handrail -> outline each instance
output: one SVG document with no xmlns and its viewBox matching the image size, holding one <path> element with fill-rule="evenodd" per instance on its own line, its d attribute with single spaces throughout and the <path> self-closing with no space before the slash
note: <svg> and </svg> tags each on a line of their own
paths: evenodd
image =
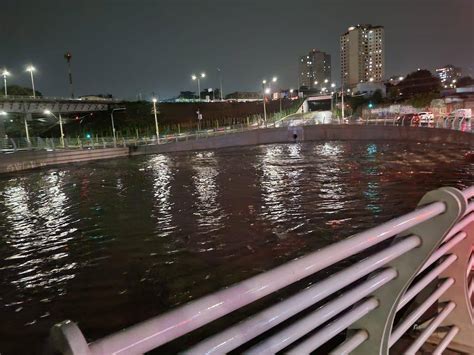
<svg viewBox="0 0 474 355">
<path fill-rule="evenodd" d="M 432 317 L 431 321 L 408 347 L 408 354 L 414 353 L 443 326 L 449 331 L 438 342 L 438 352 L 456 342 L 474 350 L 474 342 L 468 334 L 474 329 L 474 320 L 460 319 L 460 311 L 471 315 L 473 304 L 451 295 L 454 291 L 459 294 L 459 287 L 463 287 L 466 298 L 473 286 L 472 270 L 466 269 L 472 259 L 471 253 L 474 242 L 474 222 L 464 223 L 471 215 L 464 216 L 469 200 L 474 196 L 474 186 L 461 191 L 450 188 L 436 190 L 425 195 L 419 208 L 414 211 L 258 275 L 210 295 L 188 303 L 163 315 L 155 317 L 88 344 L 77 326 L 70 321 L 52 327 L 51 338 L 56 350 L 63 351 L 65 345 L 70 353 L 111 354 L 143 353 L 154 349 L 251 303 L 348 258 L 364 253 L 364 258 L 253 315 L 245 320 L 201 341 L 188 350 L 190 353 L 221 354 L 238 348 L 277 325 L 282 328 L 245 351 L 252 353 L 272 353 L 283 350 L 290 353 L 304 353 L 312 351 L 349 327 L 346 341 L 334 348 L 333 353 L 367 353 L 367 349 L 398 347 L 398 341 L 435 303 L 446 302 Z M 381 339 L 374 326 L 391 329 Z M 372 247 L 392 239 L 391 244 L 374 251 Z M 370 323 L 370 319 L 384 316 L 383 323 Z M 381 294 L 399 295 L 393 302 Z M 305 314 L 296 321 L 285 323 L 291 317 Z M 449 240 L 444 241 L 451 230 L 458 230 Z M 458 250 L 466 250 L 466 245 L 470 245 L 469 255 Z M 317 305 L 317 309 L 309 313 L 305 310 Z M 344 290 L 337 298 L 331 296 Z M 299 341 L 311 331 L 311 336 Z M 396 313 L 401 315 L 395 324 Z M 426 289 L 433 289 L 425 296 Z"/>
</svg>

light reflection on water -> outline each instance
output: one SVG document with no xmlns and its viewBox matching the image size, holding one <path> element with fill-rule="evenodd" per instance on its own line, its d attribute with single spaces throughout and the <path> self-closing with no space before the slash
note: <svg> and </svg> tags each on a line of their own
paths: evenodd
<svg viewBox="0 0 474 355">
<path fill-rule="evenodd" d="M 463 160 L 463 148 L 434 145 L 392 143 L 310 142 L 291 144 L 280 144 L 210 151 L 169 154 L 97 162 L 0 177 L 0 332 L 1 353 L 38 353 L 45 335 L 52 324 L 69 318 L 79 322 L 84 332 L 92 338 L 97 338 L 266 269 L 412 209 L 425 192 L 443 185 L 461 186 L 473 183 L 473 165 Z M 32 340 L 28 344 L 22 340 L 26 337 Z"/>
</svg>

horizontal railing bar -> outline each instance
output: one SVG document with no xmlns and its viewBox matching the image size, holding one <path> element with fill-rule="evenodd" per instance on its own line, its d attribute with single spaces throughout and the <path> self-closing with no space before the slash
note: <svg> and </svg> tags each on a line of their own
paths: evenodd
<svg viewBox="0 0 474 355">
<path fill-rule="evenodd" d="M 348 355 L 365 341 L 368 339 L 369 335 L 367 331 L 361 329 L 354 334 L 348 338 L 341 344 L 329 352 L 330 355 Z"/>
<path fill-rule="evenodd" d="M 392 347 L 410 327 L 417 319 L 426 312 L 433 303 L 437 301 L 442 294 L 454 284 L 454 278 L 446 278 L 443 282 L 427 299 L 406 317 L 392 332 L 389 341 L 389 347 Z"/>
<path fill-rule="evenodd" d="M 446 205 L 441 202 L 434 202 L 405 215 L 391 220 L 375 227 L 317 251 L 299 259 L 294 260 L 269 271 L 238 283 L 223 290 L 196 300 L 163 315 L 155 317 L 98 340 L 90 345 L 91 351 L 95 349 L 108 353 L 135 352 L 146 352 L 196 329 L 278 290 L 377 244 L 442 213 L 446 210 Z"/>
<path fill-rule="evenodd" d="M 379 306 L 379 301 L 373 297 L 368 299 L 368 300 L 357 306 L 343 316 L 335 320 L 326 327 L 319 331 L 291 350 L 289 354 L 299 355 L 304 354 L 308 354 L 310 353 L 325 343 L 339 333 L 360 319 Z"/>
<path fill-rule="evenodd" d="M 471 214 L 466 215 L 458 222 L 454 225 L 448 233 L 443 240 L 443 242 L 447 242 L 450 238 L 456 234 L 461 231 L 471 223 L 474 222 L 474 213 L 469 213 Z"/>
<path fill-rule="evenodd" d="M 432 270 L 415 284 L 410 287 L 403 296 L 399 303 L 397 307 L 397 312 L 402 308 L 418 294 L 422 290 L 430 283 L 435 279 L 454 262 L 459 258 L 456 255 L 452 254 L 441 263 Z"/>
<path fill-rule="evenodd" d="M 468 276 L 471 272 L 474 267 L 474 254 L 471 254 L 470 259 L 469 257 L 468 265 L 466 271 L 466 276 Z"/>
<path fill-rule="evenodd" d="M 383 271 L 331 301 L 299 320 L 294 322 L 286 328 L 274 334 L 250 349 L 248 354 L 274 354 L 288 346 L 348 308 L 374 292 L 378 289 L 397 277 L 397 270 L 390 268 Z"/>
<path fill-rule="evenodd" d="M 467 237 L 467 233 L 465 232 L 458 232 L 453 238 L 449 239 L 449 241 L 441 245 L 429 258 L 422 267 L 418 273 L 419 274 L 438 260 L 443 256 L 450 250 L 455 246 L 465 239 Z"/>
<path fill-rule="evenodd" d="M 449 345 L 455 336 L 456 336 L 460 329 L 456 326 L 452 326 L 445 336 L 443 338 L 436 348 L 433 352 L 433 355 L 442 355 L 444 351 Z"/>
<path fill-rule="evenodd" d="M 447 303 L 441 311 L 429 324 L 421 333 L 415 341 L 411 344 L 409 348 L 404 351 L 404 354 L 415 355 L 416 353 L 423 345 L 434 332 L 438 327 L 441 323 L 452 311 L 456 306 L 455 302 L 449 301 L 451 302 Z"/>
<path fill-rule="evenodd" d="M 468 200 L 474 197 L 474 186 L 470 186 L 470 187 L 463 190 L 462 191 L 463 194 L 466 199 L 467 200 Z"/>
<path fill-rule="evenodd" d="M 245 343 L 312 305 L 322 300 L 337 291 L 343 288 L 385 265 L 396 258 L 417 247 L 421 244 L 421 239 L 415 235 L 402 240 L 379 252 L 355 264 L 348 267 L 325 279 L 314 284 L 295 295 L 290 297 L 211 337 L 204 340 L 188 350 L 193 353 L 226 353 Z"/>
</svg>

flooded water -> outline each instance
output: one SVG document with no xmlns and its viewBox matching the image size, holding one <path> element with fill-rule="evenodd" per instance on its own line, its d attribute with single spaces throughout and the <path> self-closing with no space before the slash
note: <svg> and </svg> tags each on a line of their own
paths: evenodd
<svg viewBox="0 0 474 355">
<path fill-rule="evenodd" d="M 157 314 L 331 243 L 412 209 L 425 192 L 441 186 L 462 187 L 474 183 L 474 166 L 463 159 L 464 147 L 427 144 L 333 142 L 309 142 L 301 144 L 279 144 L 212 151 L 180 153 L 103 161 L 71 166 L 65 166 L 0 177 L 0 354 L 34 354 L 40 352 L 49 328 L 55 323 L 67 319 L 77 321 L 84 334 L 92 340 Z"/>
</svg>

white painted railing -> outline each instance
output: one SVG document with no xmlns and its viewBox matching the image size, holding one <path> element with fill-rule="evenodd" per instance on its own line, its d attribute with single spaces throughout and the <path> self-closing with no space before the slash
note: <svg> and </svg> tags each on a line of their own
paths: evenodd
<svg viewBox="0 0 474 355">
<path fill-rule="evenodd" d="M 414 354 L 429 341 L 437 355 L 449 346 L 466 352 L 474 352 L 473 268 L 474 220 L 474 186 L 461 191 L 453 188 L 443 188 L 427 193 L 414 211 L 302 257 L 168 312 L 88 344 L 76 324 L 70 321 L 58 324 L 51 329 L 50 344 L 56 352 L 72 354 L 141 354 L 164 345 L 241 308 L 289 286 L 285 291 L 292 294 L 243 320 L 201 340 L 184 352 L 192 354 L 220 354 L 235 350 L 252 354 L 271 354 L 282 351 L 292 354 L 304 354 L 312 352 L 325 344 L 332 348 L 331 354 L 388 354 L 389 349 L 403 354 Z M 307 278 L 312 282 L 310 286 L 294 291 L 300 285 L 299 281 Z M 335 265 L 342 261 L 346 266 Z"/>
</svg>

